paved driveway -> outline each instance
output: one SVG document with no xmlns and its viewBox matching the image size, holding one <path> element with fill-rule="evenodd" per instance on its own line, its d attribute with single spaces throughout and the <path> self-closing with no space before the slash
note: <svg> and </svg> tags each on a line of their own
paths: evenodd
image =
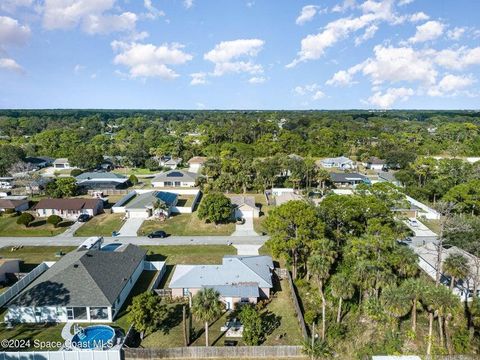
<svg viewBox="0 0 480 360">
<path fill-rule="evenodd" d="M 76 221 L 76 222 L 66 229 L 66 231 L 56 236 L 59 237 L 73 237 L 76 230 L 86 223 Z"/>
<path fill-rule="evenodd" d="M 254 230 L 253 222 L 253 218 L 246 217 L 245 219 L 245 223 L 243 224 L 236 224 L 236 228 L 234 232 L 233 232 L 231 236 L 258 236 L 258 235 Z"/>
<path fill-rule="evenodd" d="M 119 231 L 119 236 L 137 236 L 137 232 L 143 223 L 145 219 L 141 218 L 130 218 L 126 220 L 124 224 Z"/>
<path fill-rule="evenodd" d="M 233 245 L 237 250 L 237 254 L 240 255 L 259 255 L 259 253 L 258 251 L 261 246 L 262 245 Z"/>
</svg>

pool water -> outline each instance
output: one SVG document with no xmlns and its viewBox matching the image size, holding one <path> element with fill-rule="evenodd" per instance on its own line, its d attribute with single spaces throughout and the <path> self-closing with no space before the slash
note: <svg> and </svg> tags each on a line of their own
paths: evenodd
<svg viewBox="0 0 480 360">
<path fill-rule="evenodd" d="M 102 251 L 107 251 L 111 252 L 116 250 L 119 247 L 123 245 L 119 243 L 111 243 L 106 245 L 101 248 Z"/>
<path fill-rule="evenodd" d="M 115 333 L 114 329 L 109 326 L 103 325 L 97 325 L 91 326 L 85 328 L 81 331 L 73 336 L 72 345 L 77 348 L 84 349 L 106 349 L 112 347 L 114 344 L 115 337 Z"/>
</svg>

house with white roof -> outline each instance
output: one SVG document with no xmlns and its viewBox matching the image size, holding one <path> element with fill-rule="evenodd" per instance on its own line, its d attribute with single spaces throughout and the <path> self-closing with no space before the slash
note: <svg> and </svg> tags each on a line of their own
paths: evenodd
<svg viewBox="0 0 480 360">
<path fill-rule="evenodd" d="M 152 181 L 152 187 L 195 187 L 197 180 L 200 175 L 196 173 L 194 173 L 187 171 L 175 169 L 160 173 Z"/>
<path fill-rule="evenodd" d="M 256 303 L 260 299 L 270 298 L 273 285 L 272 279 L 274 267 L 272 258 L 268 256 L 253 256 L 225 255 L 220 265 L 177 265 L 169 285 L 173 297 L 188 297 L 194 295 L 203 288 L 212 288 L 220 294 L 221 301 L 224 302 L 228 310 L 234 309 L 236 303 Z"/>
<path fill-rule="evenodd" d="M 335 168 L 345 170 L 349 169 L 353 169 L 355 167 L 353 161 L 347 157 L 343 156 L 340 157 L 330 158 L 323 159 L 319 161 L 319 163 L 322 167 L 327 168 Z"/>
<path fill-rule="evenodd" d="M 79 175 L 75 178 L 79 187 L 88 190 L 95 190 L 118 189 L 125 189 L 130 185 L 129 180 L 126 176 L 119 174 L 111 172 L 106 172 L 100 171 L 98 172 L 86 172 Z"/>
</svg>

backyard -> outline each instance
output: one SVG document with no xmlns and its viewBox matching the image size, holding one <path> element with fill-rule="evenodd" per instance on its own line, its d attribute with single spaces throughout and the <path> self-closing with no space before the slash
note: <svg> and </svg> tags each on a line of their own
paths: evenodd
<svg viewBox="0 0 480 360">
<path fill-rule="evenodd" d="M 50 236 L 54 236 L 60 234 L 64 232 L 66 228 L 60 224 L 56 229 L 52 224 L 48 224 L 45 218 L 37 218 L 27 227 L 16 223 L 18 216 L 4 215 L 0 217 L 0 237 L 5 237 L 9 236 L 13 237 L 32 236 L 39 237 Z M 64 222 L 63 225 L 70 225 L 70 222 Z"/>
<path fill-rule="evenodd" d="M 67 253 L 75 249 L 77 247 L 61 246 L 26 246 L 15 250 L 14 251 L 15 247 L 4 247 L 0 248 L 0 258 L 8 258 L 21 259 L 23 262 L 20 267 L 21 272 L 27 272 L 31 271 L 34 267 L 41 263 L 45 261 L 57 261 L 59 258 L 55 255 L 60 252 Z"/>
<path fill-rule="evenodd" d="M 5 323 L 0 323 L 0 335 L 2 339 L 15 340 L 24 340 L 24 344 L 17 342 L 23 346 L 20 348 L 12 344 L 12 347 L 6 348 L 2 346 L 2 351 L 22 351 L 33 350 L 37 351 L 41 350 L 46 351 L 52 351 L 57 350 L 64 341 L 61 336 L 61 331 L 65 324 L 61 323 L 57 324 L 18 324 L 8 330 Z M 47 342 L 51 345 L 44 345 L 46 348 L 40 349 L 41 344 Z M 3 313 L 1 316 L 3 320 Z"/>
<path fill-rule="evenodd" d="M 96 216 L 91 219 L 85 223 L 75 232 L 74 236 L 111 236 L 112 232 L 120 230 L 120 229 L 123 224 L 123 220 L 124 214 L 109 214 L 105 213 Z"/>
<path fill-rule="evenodd" d="M 165 221 L 155 220 L 148 220 L 144 222 L 138 232 L 139 235 L 145 235 L 157 230 L 162 230 L 171 235 L 187 236 L 192 235 L 192 236 L 199 235 L 197 236 L 208 235 L 231 235 L 235 229 L 235 225 L 232 223 L 216 225 L 212 223 L 206 223 L 205 221 L 198 219 L 196 212 L 188 214 L 175 214 Z"/>
</svg>

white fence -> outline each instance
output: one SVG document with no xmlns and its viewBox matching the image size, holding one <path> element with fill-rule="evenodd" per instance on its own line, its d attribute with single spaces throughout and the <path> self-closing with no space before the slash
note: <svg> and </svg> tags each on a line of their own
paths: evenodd
<svg viewBox="0 0 480 360">
<path fill-rule="evenodd" d="M 406 199 L 413 205 L 414 205 L 424 211 L 420 214 L 424 216 L 425 216 L 426 219 L 432 220 L 436 220 L 440 219 L 440 215 L 437 211 L 418 201 L 407 195 L 406 194 Z"/>
<path fill-rule="evenodd" d="M 108 350 L 106 351 L 48 351 L 16 352 L 0 352 L 0 360 L 121 360 L 120 350 Z"/>
<path fill-rule="evenodd" d="M 43 262 L 35 268 L 24 277 L 17 282 L 10 288 L 0 295 L 0 307 L 5 305 L 9 301 L 19 293 L 26 287 L 36 278 L 41 274 L 47 270 L 55 262 Z"/>
</svg>

